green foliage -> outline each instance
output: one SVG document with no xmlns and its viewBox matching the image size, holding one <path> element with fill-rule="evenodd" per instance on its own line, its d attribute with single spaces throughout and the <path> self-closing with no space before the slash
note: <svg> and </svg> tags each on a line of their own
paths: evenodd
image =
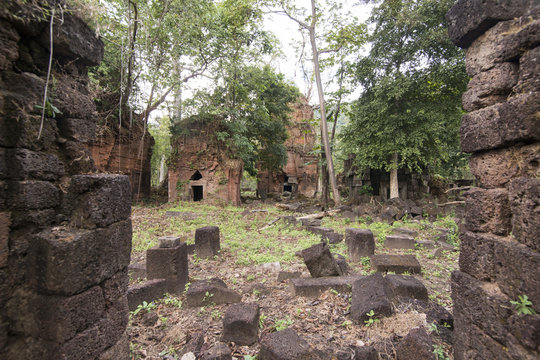
<svg viewBox="0 0 540 360">
<path fill-rule="evenodd" d="M 252 175 L 256 174 L 256 167 L 259 163 L 263 168 L 272 169 L 279 168 L 286 163 L 287 155 L 284 143 L 287 137 L 286 127 L 290 110 L 289 105 L 297 99 L 299 93 L 296 87 L 287 83 L 282 74 L 278 74 L 268 65 L 262 67 L 254 66 L 244 66 L 237 64 L 223 75 L 223 85 L 216 87 L 212 93 L 199 92 L 187 105 L 187 111 L 197 114 L 185 120 L 185 127 L 190 127 L 190 123 L 198 123 L 211 122 L 216 129 L 214 133 L 215 141 L 222 144 L 227 148 L 229 157 L 243 160 L 246 171 Z"/>
<path fill-rule="evenodd" d="M 181 309 L 182 307 L 182 301 L 179 299 L 170 295 L 171 294 L 166 293 L 164 298 L 162 300 L 163 303 L 169 306 L 174 307 L 178 309 Z M 188 285 L 187 283 L 186 286 Z"/>
<path fill-rule="evenodd" d="M 382 169 L 389 171 L 393 166 L 391 155 L 397 153 L 399 157 L 398 168 L 406 167 L 419 172 L 426 168 L 433 173 L 452 164 L 452 156 L 460 156 L 458 131 L 461 117 L 461 95 L 468 81 L 465 69 L 463 53 L 452 44 L 447 35 L 444 15 L 452 4 L 453 0 L 384 0 L 375 8 L 370 19 L 375 28 L 370 36 L 372 47 L 369 55 L 361 59 L 355 66 L 357 82 L 365 88 L 364 94 L 352 106 L 350 123 L 344 131 L 342 138 L 346 152 L 355 154 L 356 165 L 362 168 Z"/>
<path fill-rule="evenodd" d="M 291 318 L 287 317 L 286 319 L 279 319 L 274 322 L 274 324 L 273 329 L 276 331 L 281 331 L 286 329 L 291 326 L 294 322 Z"/>
<path fill-rule="evenodd" d="M 264 324 L 267 318 L 268 318 L 267 315 L 261 312 L 261 315 L 260 313 L 258 324 L 260 329 L 262 329 L 264 328 Z"/>
<path fill-rule="evenodd" d="M 216 309 L 212 311 L 211 315 L 212 319 L 216 321 L 217 320 L 221 319 L 223 315 L 223 312 L 217 309 Z"/>
<path fill-rule="evenodd" d="M 437 360 L 449 360 L 449 358 L 446 354 L 443 347 L 441 345 L 435 344 L 433 346 L 433 353 L 435 356 Z"/>
<path fill-rule="evenodd" d="M 34 105 L 35 110 L 36 109 L 41 110 L 45 109 L 44 112 L 45 116 L 49 117 L 50 118 L 56 118 L 56 115 L 62 114 L 62 113 L 57 107 L 53 105 L 52 100 L 48 95 L 46 98 L 45 104 L 45 108 L 41 105 Z"/>
<path fill-rule="evenodd" d="M 139 305 L 138 306 L 135 310 L 130 313 L 130 315 L 135 316 L 141 312 L 141 311 L 150 312 L 158 307 L 157 306 L 154 302 L 147 303 L 149 302 L 143 301 L 143 303 Z"/>
<path fill-rule="evenodd" d="M 437 334 L 439 334 L 439 330 L 436 323 L 431 323 L 428 328 L 428 329 L 429 332 L 433 332 Z"/>
<path fill-rule="evenodd" d="M 373 310 L 371 310 L 365 314 L 368 316 L 368 320 L 365 320 L 364 322 L 366 327 L 369 327 L 380 321 L 379 319 L 374 318 L 375 314 Z"/>
<path fill-rule="evenodd" d="M 532 315 L 536 314 L 536 313 L 532 306 L 533 306 L 532 302 L 529 300 L 527 295 L 519 295 L 518 297 L 519 301 L 510 301 L 511 304 L 515 306 L 515 309 L 518 315 Z"/>
</svg>

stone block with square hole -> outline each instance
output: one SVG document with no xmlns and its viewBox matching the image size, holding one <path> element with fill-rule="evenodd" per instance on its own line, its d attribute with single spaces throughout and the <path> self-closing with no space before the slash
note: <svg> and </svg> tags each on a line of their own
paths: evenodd
<svg viewBox="0 0 540 360">
<path fill-rule="evenodd" d="M 167 292 L 174 294 L 180 294 L 184 291 L 185 285 L 188 281 L 188 266 L 187 245 L 170 237 L 166 239 L 160 239 L 160 244 L 164 246 L 171 246 L 179 243 L 174 247 L 161 247 L 157 246 L 147 250 L 146 267 L 148 279 L 165 279 L 167 284 Z"/>
<path fill-rule="evenodd" d="M 220 250 L 220 236 L 219 227 L 215 226 L 208 226 L 202 228 L 196 229 L 195 236 L 195 252 L 199 258 L 203 258 L 205 259 L 212 258 L 218 254 Z"/>
<path fill-rule="evenodd" d="M 347 228 L 345 234 L 345 241 L 348 247 L 348 251 L 349 259 L 356 262 L 361 260 L 362 257 L 370 256 L 374 254 L 375 246 L 375 241 L 373 233 L 367 229 Z"/>
<path fill-rule="evenodd" d="M 260 312 L 258 304 L 252 303 L 237 303 L 229 306 L 225 313 L 223 320 L 223 328 L 222 341 L 227 342 L 233 342 L 238 345 L 243 346 L 248 346 L 253 344 L 258 341 L 258 325 Z"/>
<path fill-rule="evenodd" d="M 386 248 L 393 249 L 415 249 L 415 243 L 414 238 L 406 235 L 387 235 L 384 244 Z"/>
</svg>

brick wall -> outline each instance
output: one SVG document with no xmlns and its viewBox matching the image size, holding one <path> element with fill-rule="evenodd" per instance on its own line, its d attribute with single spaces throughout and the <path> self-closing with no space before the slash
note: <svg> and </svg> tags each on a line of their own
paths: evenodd
<svg viewBox="0 0 540 360">
<path fill-rule="evenodd" d="M 462 150 L 471 153 L 471 169 L 477 179 L 478 187 L 468 193 L 466 204 L 467 231 L 461 234 L 460 270 L 452 274 L 452 295 L 454 303 L 455 331 L 454 347 L 455 359 L 538 359 L 540 355 L 540 315 L 518 315 L 510 301 L 517 300 L 519 295 L 527 295 L 537 313 L 540 313 L 540 84 L 540 3 L 536 0 L 459 0 L 447 15 L 450 36 L 456 45 L 466 48 L 467 71 L 471 79 L 467 90 L 463 97 L 463 106 L 468 113 L 462 119 L 461 134 Z"/>
</svg>

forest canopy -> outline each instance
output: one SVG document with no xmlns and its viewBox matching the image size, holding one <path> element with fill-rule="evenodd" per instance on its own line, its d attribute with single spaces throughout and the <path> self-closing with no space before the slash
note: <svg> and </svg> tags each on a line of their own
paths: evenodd
<svg viewBox="0 0 540 360">
<path fill-rule="evenodd" d="M 295 58 L 310 84 L 314 84 L 318 71 L 325 83 L 318 86 L 319 100 L 315 107 L 319 116 L 322 148 L 321 167 L 327 167 L 324 152 L 339 163 L 353 154 L 357 169 L 380 169 L 394 173 L 400 168 L 449 177 L 462 177 L 467 171 L 467 157 L 459 151 L 459 120 L 462 114 L 461 97 L 468 80 L 465 70 L 463 52 L 452 44 L 447 35 L 445 15 L 454 0 L 398 0 L 366 1 L 359 7 L 331 0 L 313 2 L 304 9 L 297 1 L 274 0 L 164 0 L 154 1 L 132 0 L 71 0 L 72 5 L 85 16 L 105 43 L 105 58 L 99 67 L 91 70 L 92 87 L 106 124 L 129 127 L 137 120 L 146 128 L 149 121 L 163 119 L 171 125 L 152 125 L 154 136 L 161 136 L 154 150 L 160 159 L 171 153 L 169 138 L 191 121 L 220 120 L 221 126 L 214 136 L 227 144 L 228 151 L 243 161 L 247 170 L 254 175 L 258 168 L 278 169 L 286 161 L 285 142 L 288 107 L 299 95 L 298 89 L 268 62 L 282 57 Z M 263 22 L 270 14 L 284 16 L 301 30 L 290 36 L 296 40 L 298 52 L 283 54 L 283 46 Z M 358 11 L 372 11 L 367 20 L 361 20 Z M 326 130 L 330 133 L 326 150 L 323 142 Z M 194 80 L 201 85 L 189 90 Z M 160 116 L 151 116 L 157 109 Z"/>
</svg>

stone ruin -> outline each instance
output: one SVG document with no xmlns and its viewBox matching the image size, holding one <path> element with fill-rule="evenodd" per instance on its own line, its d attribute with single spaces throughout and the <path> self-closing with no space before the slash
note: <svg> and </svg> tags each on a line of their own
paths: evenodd
<svg viewBox="0 0 540 360">
<path fill-rule="evenodd" d="M 150 195 L 151 189 L 151 166 L 152 148 L 154 141 L 147 129 L 143 137 L 144 127 L 141 120 L 136 120 L 131 128 L 127 127 L 118 128 L 116 124 L 112 123 L 98 124 L 95 138 L 87 144 L 89 150 L 94 161 L 97 170 L 101 172 L 115 173 L 128 175 L 130 182 L 132 198 L 137 201 Z"/>
<path fill-rule="evenodd" d="M 368 169 L 360 172 L 354 164 L 354 155 L 349 155 L 349 158 L 344 161 L 344 171 L 338 175 L 338 180 L 342 187 L 341 191 L 345 190 L 348 193 L 350 202 L 354 204 L 361 203 L 366 203 L 373 199 L 381 201 L 387 201 L 390 197 L 390 174 L 386 171 L 374 169 Z M 412 172 L 408 168 L 398 170 L 399 197 L 404 200 L 409 199 L 415 200 L 420 199 L 430 192 L 428 185 L 429 180 L 429 176 Z M 367 188 L 372 188 L 368 195 Z"/>
<path fill-rule="evenodd" d="M 257 180 L 257 192 L 258 196 L 264 199 L 269 193 L 280 194 L 285 192 L 289 192 L 293 198 L 298 195 L 302 195 L 306 197 L 313 197 L 317 191 L 317 184 L 319 175 L 318 170 L 318 156 L 312 153 L 317 140 L 317 136 L 314 128 L 309 122 L 313 117 L 313 111 L 306 98 L 300 97 L 297 103 L 293 105 L 293 113 L 291 116 L 290 123 L 287 129 L 289 137 L 285 143 L 287 150 L 287 164 L 282 167 L 281 171 L 275 171 L 261 170 L 258 175 Z"/>
<path fill-rule="evenodd" d="M 225 145 L 211 138 L 211 134 L 219 130 L 219 123 L 214 121 L 209 123 L 199 122 L 191 122 L 187 125 L 187 132 L 173 137 L 172 144 L 176 154 L 173 154 L 168 174 L 168 198 L 170 202 L 179 199 L 186 201 L 198 201 L 211 197 L 231 202 L 238 207 L 241 203 L 240 194 L 240 184 L 243 172 L 243 164 L 241 160 L 228 158 L 224 149 Z M 289 138 L 286 142 L 288 160 L 286 165 L 278 172 L 260 171 L 257 180 L 257 194 L 264 199 L 270 193 L 276 193 L 280 194 L 287 191 L 293 195 L 300 194 L 310 198 L 316 193 L 318 177 L 317 156 L 310 154 L 316 142 L 316 133 L 307 121 L 313 117 L 313 111 L 305 99 L 299 99 L 298 103 L 293 105 L 294 111 L 291 117 L 291 123 L 288 127 Z"/>
<path fill-rule="evenodd" d="M 131 194 L 128 176 L 97 174 L 88 146 L 94 139 L 97 116 L 94 103 L 87 89 L 87 67 L 98 65 L 103 55 L 103 45 L 85 23 L 70 12 L 59 10 L 64 1 L 3 1 L 0 11 L 0 358 L 8 359 L 127 359 L 129 355 L 129 341 L 125 330 L 128 320 L 126 293 L 128 281 L 127 272 L 131 249 Z M 49 83 L 45 117 L 40 137 L 41 111 L 49 63 L 50 5 L 57 9 L 53 30 L 52 79 Z"/>
<path fill-rule="evenodd" d="M 48 101 L 59 110 L 54 118 L 46 116 L 40 138 L 39 134 L 42 101 L 49 56 L 48 19 L 40 12 L 44 2 L 10 3 L 0 9 L 0 222 L 0 354 L 7 359 L 51 358 L 60 359 L 126 359 L 130 355 L 125 330 L 128 321 L 127 272 L 131 248 L 130 189 L 128 176 L 95 174 L 95 166 L 88 149 L 95 136 L 95 106 L 87 91 L 87 67 L 98 64 L 103 54 L 103 45 L 80 19 L 67 12 L 63 13 L 63 24 L 54 22 L 52 75 L 56 78 Z M 481 0 L 459 0 L 449 13 L 450 35 L 456 44 L 467 49 L 467 69 L 472 79 L 463 98 L 464 107 L 469 113 L 462 118 L 462 149 L 472 153 L 471 168 L 480 186 L 468 192 L 466 217 L 468 230 L 461 235 L 460 269 L 452 277 L 455 324 L 454 359 L 534 359 L 539 357 L 540 315 L 518 315 L 510 301 L 527 294 L 536 312 L 540 312 L 539 177 L 540 146 L 538 65 L 540 37 L 539 7 L 536 0 L 502 0 L 497 2 Z M 272 356 L 290 358 L 290 354 L 277 355 L 284 333 L 275 333 L 262 338 L 262 348 Z M 389 289 L 400 294 L 401 276 L 385 279 Z M 407 336 L 400 345 L 415 350 L 414 341 Z M 305 344 L 297 339 L 295 351 L 303 353 Z M 381 286 L 379 275 L 368 280 L 374 282 L 373 290 Z M 166 289 L 167 279 L 156 279 Z M 48 1 L 53 7 L 63 2 Z M 186 248 L 178 246 L 183 257 Z"/>
<path fill-rule="evenodd" d="M 241 203 L 240 194 L 240 186 L 243 170 L 243 164 L 241 160 L 231 159 L 225 154 L 224 145 L 215 140 L 210 141 L 211 135 L 218 131 L 216 122 L 205 123 L 201 122 L 191 122 L 188 126 L 188 134 L 173 136 L 171 143 L 175 153 L 171 156 L 168 174 L 168 198 L 170 202 L 179 199 L 186 201 L 199 201 L 211 197 L 231 202 L 238 207 Z"/>
<path fill-rule="evenodd" d="M 466 202 L 466 220 L 468 231 L 461 234 L 460 270 L 453 273 L 452 284 L 455 324 L 454 359 L 538 359 L 540 355 L 540 315 L 519 315 L 510 301 L 517 301 L 519 296 L 527 295 L 535 311 L 540 314 L 540 208 L 539 204 L 540 186 L 540 18 L 540 3 L 536 0 L 503 0 L 499 1 L 461 0 L 448 12 L 449 34 L 456 45 L 466 49 L 466 67 L 471 80 L 463 97 L 463 108 L 470 113 L 462 117 L 461 135 L 462 151 L 472 153 L 470 165 L 479 187 L 469 191 Z"/>
</svg>

